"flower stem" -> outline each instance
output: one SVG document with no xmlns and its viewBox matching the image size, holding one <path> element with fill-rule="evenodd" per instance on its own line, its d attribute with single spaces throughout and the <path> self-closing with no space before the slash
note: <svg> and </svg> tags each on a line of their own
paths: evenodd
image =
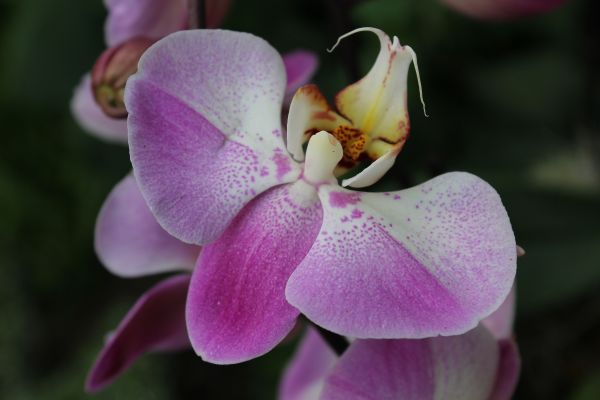
<svg viewBox="0 0 600 400">
<path fill-rule="evenodd" d="M 189 3 L 189 22 L 188 20 L 189 29 L 206 29 L 206 4 L 205 0 L 191 0 Z"/>
<path fill-rule="evenodd" d="M 317 330 L 321 336 L 328 344 L 333 351 L 339 356 L 340 356 L 346 351 L 349 346 L 349 342 L 346 338 L 340 335 L 336 334 L 321 327 L 319 325 L 313 324 L 313 325 Z"/>
</svg>

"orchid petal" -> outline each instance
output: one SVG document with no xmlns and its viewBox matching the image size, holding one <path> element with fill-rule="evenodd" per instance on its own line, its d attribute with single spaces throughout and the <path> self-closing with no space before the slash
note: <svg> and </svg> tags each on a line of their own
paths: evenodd
<svg viewBox="0 0 600 400">
<path fill-rule="evenodd" d="M 541 13 L 554 9 L 566 1 L 564 0 L 441 0 L 458 11 L 473 17 L 485 19 L 505 19 Z"/>
<path fill-rule="evenodd" d="M 199 247 L 184 243 L 174 238 L 161 228 L 147 206 L 132 175 L 128 175 L 115 187 L 106 200 L 97 219 L 95 233 L 95 245 L 96 251 L 104 266 L 115 275 L 126 277 L 134 277 L 176 270 L 187 269 L 191 270 L 200 251 Z"/>
<path fill-rule="evenodd" d="M 119 44 L 134 37 L 141 36 L 157 39 L 171 33 L 185 28 L 187 23 L 188 5 L 187 0 L 105 0 L 105 5 L 108 11 L 108 16 L 105 25 L 105 39 L 109 47 Z"/>
<path fill-rule="evenodd" d="M 287 80 L 286 97 L 290 97 L 293 96 L 297 89 L 308 82 L 312 77 L 318 66 L 318 57 L 312 52 L 304 50 L 296 50 L 283 55 L 283 60 L 286 72 Z"/>
<path fill-rule="evenodd" d="M 279 394 L 278 398 L 281 400 L 309 400 L 318 399 L 323 386 L 326 374 L 333 366 L 337 359 L 336 355 L 322 338 L 317 331 L 309 327 L 306 332 L 295 354 L 285 370 L 279 390 Z"/>
<path fill-rule="evenodd" d="M 366 31 L 374 33 L 378 36 L 381 47 L 374 65 L 365 77 L 341 91 L 336 97 L 336 107 L 346 117 L 351 120 L 354 126 L 368 135 L 372 141 L 380 141 L 391 147 L 402 146 L 408 136 L 409 124 L 407 105 L 407 74 L 411 63 L 415 58 L 414 52 L 407 46 L 401 46 L 396 36 L 391 40 L 382 30 L 371 28 L 361 28 L 341 36 L 340 40 L 355 33 Z M 374 160 L 382 155 L 377 148 L 376 154 L 370 154 Z"/>
<path fill-rule="evenodd" d="M 287 279 L 309 250 L 321 226 L 322 212 L 315 190 L 302 180 L 290 185 L 278 186 L 262 194 L 244 207 L 217 242 L 204 246 L 193 275 L 187 305 L 187 324 L 192 344 L 196 352 L 206 361 L 218 364 L 227 364 L 245 361 L 266 353 L 279 343 L 292 330 L 299 312 L 287 303 L 284 294 Z"/>
<path fill-rule="evenodd" d="M 475 327 L 479 321 L 499 307 L 511 288 L 516 270 L 515 240 L 507 214 L 496 191 L 484 181 L 470 174 L 454 172 L 442 175 L 414 188 L 390 193 L 367 193 L 353 192 L 331 185 L 322 185 L 319 190 L 324 216 L 322 228 L 311 250 L 289 279 L 286 291 L 287 300 L 315 323 L 339 334 L 362 338 L 416 338 L 460 334 Z"/>
<path fill-rule="evenodd" d="M 263 40 L 249 34 L 227 31 L 196 30 L 175 33 L 159 41 L 146 52 L 140 62 L 138 72 L 130 78 L 126 87 L 125 102 L 129 112 L 130 150 L 135 175 L 144 196 L 160 224 L 170 233 L 185 242 L 203 244 L 216 240 L 243 206 L 260 193 L 276 185 L 296 180 L 301 171 L 286 152 L 281 135 L 280 111 L 285 85 L 285 72 L 281 58 L 273 48 Z"/>
<path fill-rule="evenodd" d="M 415 340 L 358 340 L 343 354 L 326 381 L 321 397 L 325 400 L 363 399 L 368 400 L 392 399 L 413 400 L 453 399 L 470 400 L 482 400 L 487 399 L 492 390 L 495 381 L 499 356 L 497 343 L 487 330 L 481 326 L 462 335 Z"/>
<path fill-rule="evenodd" d="M 390 150 L 382 156 L 380 157 L 359 173 L 348 179 L 343 180 L 342 185 L 356 188 L 363 188 L 372 185 L 381 179 L 390 168 L 394 165 L 396 158 L 402 146 L 399 146 Z"/>
<path fill-rule="evenodd" d="M 515 341 L 511 339 L 506 339 L 499 342 L 500 356 L 499 365 L 495 385 L 492 394 L 489 398 L 489 400 L 509 400 L 511 399 L 517 385 L 521 366 L 521 364 L 518 347 Z"/>
<path fill-rule="evenodd" d="M 332 131 L 339 126 L 351 126 L 350 122 L 345 119 L 335 112 L 328 104 L 326 99 L 315 84 L 309 84 L 298 89 L 292 99 L 288 116 L 287 129 L 287 149 L 298 162 L 304 160 L 303 144 L 313 132 L 307 130 L 314 129 L 318 131 Z"/>
<path fill-rule="evenodd" d="M 186 330 L 184 316 L 184 309 L 187 290 L 189 283 L 190 275 L 178 275 L 162 281 L 147 292 L 139 299 L 121 322 L 115 332 L 109 336 L 108 340 L 95 362 L 86 379 L 86 391 L 91 392 L 99 391 L 113 381 L 120 375 L 143 353 L 151 351 L 172 351 L 184 349 L 190 346 Z"/>
<path fill-rule="evenodd" d="M 104 0 L 109 13 L 105 26 L 105 38 L 109 47 L 119 44 L 131 38 L 141 36 L 158 39 L 179 30 L 186 29 L 188 25 L 189 0 Z M 216 28 L 221 24 L 230 6 L 230 0 L 205 0 L 206 12 L 206 28 Z"/>
<path fill-rule="evenodd" d="M 486 327 L 498 340 L 509 339 L 512 335 L 515 310 L 515 287 L 513 287 L 504 301 L 496 311 L 482 321 L 482 322 Z"/>
<path fill-rule="evenodd" d="M 105 140 L 122 143 L 126 143 L 127 139 L 127 124 L 125 119 L 116 119 L 106 116 L 97 104 L 92 93 L 91 78 L 87 73 L 76 88 L 71 103 L 71 112 L 75 119 L 82 128 L 89 133 Z"/>
</svg>

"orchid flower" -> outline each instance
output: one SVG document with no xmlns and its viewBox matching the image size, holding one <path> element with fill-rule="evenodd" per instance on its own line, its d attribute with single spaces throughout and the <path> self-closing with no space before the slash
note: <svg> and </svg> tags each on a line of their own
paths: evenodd
<svg viewBox="0 0 600 400">
<path fill-rule="evenodd" d="M 95 236 L 95 250 L 104 266 L 113 274 L 123 277 L 136 277 L 166 272 L 191 271 L 200 251 L 200 247 L 181 242 L 162 229 L 148 208 L 132 175 L 128 175 L 116 185 L 103 204 L 96 223 Z M 190 346 L 184 321 L 186 296 L 189 284 L 189 274 L 166 278 L 141 297 L 125 317 L 114 333 L 110 335 L 89 374 L 86 383 L 86 390 L 92 392 L 100 390 L 108 385 L 127 369 L 144 352 L 178 350 Z M 286 92 L 291 92 L 309 80 L 314 70 L 314 58 L 309 53 L 296 52 L 288 55 L 286 64 L 287 80 Z"/>
<path fill-rule="evenodd" d="M 467 15 L 478 18 L 489 19 L 503 19 L 514 18 L 527 15 L 531 15 L 550 11 L 565 2 L 565 0 L 441 0 L 445 3 L 457 10 Z"/>
<path fill-rule="evenodd" d="M 344 155 L 354 151 L 352 141 L 332 129 L 311 135 L 303 163 L 291 157 L 302 158 L 298 144 L 308 136 L 300 129 L 326 129 L 312 124 L 336 115 L 324 116 L 319 108 L 306 112 L 312 105 L 322 105 L 318 96 L 303 96 L 306 106 L 290 105 L 286 148 L 280 114 L 285 90 L 285 69 L 280 55 L 265 41 L 248 33 L 197 30 L 173 33 L 152 46 L 141 59 L 138 72 L 129 79 L 125 94 L 128 117 L 130 153 L 137 182 L 146 201 L 162 227 L 182 241 L 204 246 L 192 275 L 186 306 L 187 328 L 193 348 L 204 360 L 216 363 L 237 363 L 267 353 L 288 334 L 301 312 L 320 326 L 342 335 L 361 338 L 417 338 L 465 333 L 498 308 L 510 291 L 516 271 L 515 238 L 499 196 L 491 186 L 471 174 L 459 172 L 442 175 L 413 188 L 395 192 L 365 193 L 351 191 L 339 186 L 333 172 Z M 338 95 L 338 109 L 352 129 L 359 130 L 367 151 L 371 142 L 389 142 L 377 160 L 349 182 L 366 185 L 387 170 L 403 138 L 396 133 L 406 128 L 406 73 L 414 53 L 377 29 L 368 29 L 379 36 L 381 51 L 367 76 Z M 307 118 L 295 115 L 299 108 Z M 389 128 L 398 130 L 387 137 Z"/>
<path fill-rule="evenodd" d="M 122 95 L 118 93 L 109 93 L 97 96 L 94 92 L 92 82 L 98 86 L 108 74 L 111 85 L 116 85 L 122 89 L 129 75 L 135 72 L 139 58 L 145 49 L 155 41 L 171 33 L 188 27 L 189 0 L 104 0 L 108 13 L 105 25 L 105 39 L 108 49 L 103 53 L 94 67 L 93 74 L 86 73 L 75 90 L 71 103 L 72 114 L 80 125 L 89 133 L 111 142 L 126 143 L 127 137 L 126 112 L 118 99 L 117 108 L 113 113 L 109 106 L 101 108 L 98 104 L 97 98 L 104 103 L 112 103 Z M 317 62 L 316 58 L 311 52 L 297 50 L 285 55 L 284 60 L 289 81 L 289 96 L 314 73 Z M 212 28 L 219 26 L 229 9 L 230 0 L 206 0 L 207 27 Z"/>
<path fill-rule="evenodd" d="M 520 361 L 517 345 L 512 338 L 512 324 L 514 313 L 514 292 L 511 293 L 501 307 L 474 329 L 462 335 L 411 340 L 406 339 L 390 340 L 359 339 L 354 341 L 346 352 L 338 357 L 314 329 L 308 330 L 291 362 L 286 369 L 280 387 L 279 400 L 396 399 L 410 400 L 447 399 L 476 400 L 510 400 L 518 380 Z"/>
</svg>

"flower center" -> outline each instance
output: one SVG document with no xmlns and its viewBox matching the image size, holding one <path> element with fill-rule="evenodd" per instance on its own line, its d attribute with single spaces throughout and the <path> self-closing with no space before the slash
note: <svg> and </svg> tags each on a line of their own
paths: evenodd
<svg viewBox="0 0 600 400">
<path fill-rule="evenodd" d="M 350 168 L 357 164 L 361 155 L 365 150 L 367 142 L 367 135 L 360 130 L 352 127 L 344 126 L 339 126 L 330 132 L 341 144 L 343 151 L 343 156 L 339 166 Z"/>
</svg>

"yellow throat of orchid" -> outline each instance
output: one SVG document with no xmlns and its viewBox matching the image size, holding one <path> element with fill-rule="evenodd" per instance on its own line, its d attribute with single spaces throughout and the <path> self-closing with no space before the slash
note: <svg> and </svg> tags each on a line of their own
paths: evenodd
<svg viewBox="0 0 600 400">
<path fill-rule="evenodd" d="M 414 62 L 423 106 L 425 110 L 415 52 L 410 47 L 400 45 L 399 40 L 394 36 L 392 41 L 383 31 L 372 28 L 359 28 L 340 37 L 330 52 L 346 37 L 358 32 L 367 31 L 375 33 L 379 38 L 381 47 L 374 65 L 365 77 L 339 92 L 335 97 L 335 109 L 331 107 L 316 85 L 306 85 L 298 89 L 291 102 L 287 126 L 288 138 L 288 149 L 295 159 L 302 161 L 304 157 L 302 145 L 314 134 L 321 131 L 327 131 L 339 141 L 343 150 L 343 156 L 336 170 L 338 176 L 358 164 L 362 159 L 367 158 L 373 161 L 386 158 L 376 166 L 377 171 L 366 171 L 344 182 L 344 185 L 359 187 L 368 186 L 378 179 L 389 169 L 408 138 L 410 124 L 407 107 L 407 75 L 411 62 Z"/>
</svg>

